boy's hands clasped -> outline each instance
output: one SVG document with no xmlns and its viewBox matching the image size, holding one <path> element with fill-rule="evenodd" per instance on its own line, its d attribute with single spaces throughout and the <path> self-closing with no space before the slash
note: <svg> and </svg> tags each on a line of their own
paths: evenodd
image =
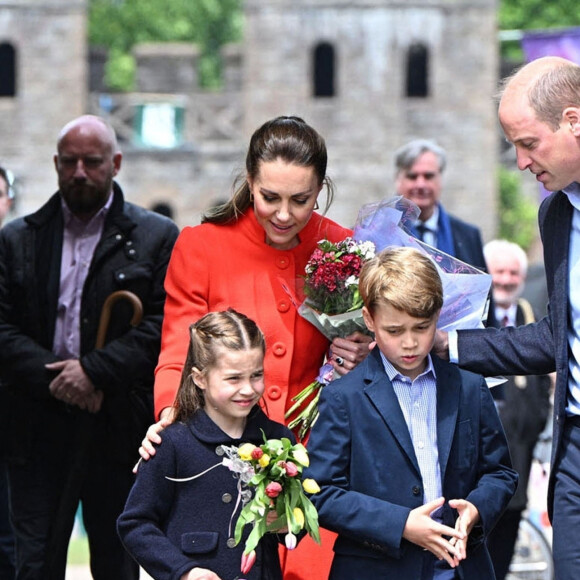
<svg viewBox="0 0 580 580">
<path fill-rule="evenodd" d="M 468 536 L 472 529 L 479 519 L 479 513 L 473 504 L 465 500 L 450 500 L 448 505 L 458 511 L 459 515 L 454 528 L 438 523 L 430 517 L 432 513 L 444 504 L 445 498 L 440 498 L 414 509 L 410 513 L 403 531 L 403 537 L 409 541 L 431 552 L 440 560 L 445 559 L 452 568 L 457 567 L 461 561 L 467 557 L 466 549 Z"/>
<path fill-rule="evenodd" d="M 467 558 L 467 540 L 470 533 L 473 528 L 479 521 L 479 513 L 476 507 L 470 501 L 459 499 L 449 501 L 450 506 L 458 511 L 459 516 L 455 524 L 455 529 L 463 533 L 464 537 L 462 540 L 451 538 L 450 543 L 455 543 L 456 553 L 459 551 L 457 565 L 459 561 Z"/>
</svg>

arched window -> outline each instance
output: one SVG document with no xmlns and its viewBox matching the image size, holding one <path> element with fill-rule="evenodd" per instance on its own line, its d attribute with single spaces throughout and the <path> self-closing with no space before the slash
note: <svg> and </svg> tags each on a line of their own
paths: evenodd
<svg viewBox="0 0 580 580">
<path fill-rule="evenodd" d="M 14 47 L 8 43 L 0 43 L 0 97 L 14 97 L 16 94 L 16 60 Z"/>
<path fill-rule="evenodd" d="M 314 53 L 314 97 L 331 97 L 335 96 L 335 51 L 333 46 L 328 43 L 321 43 L 316 46 Z"/>
<path fill-rule="evenodd" d="M 407 56 L 406 79 L 406 97 L 425 97 L 429 96 L 429 80 L 428 76 L 429 68 L 429 56 L 427 46 L 420 44 L 413 44 L 409 48 Z"/>
</svg>

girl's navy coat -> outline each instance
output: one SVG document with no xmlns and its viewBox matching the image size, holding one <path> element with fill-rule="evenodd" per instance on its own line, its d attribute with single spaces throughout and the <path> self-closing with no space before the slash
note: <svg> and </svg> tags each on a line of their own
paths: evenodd
<svg viewBox="0 0 580 580">
<path fill-rule="evenodd" d="M 145 570 L 157 580 L 177 580 L 192 568 L 201 567 L 212 570 L 223 580 L 232 580 L 242 577 L 240 567 L 245 538 L 235 547 L 231 541 L 241 506 L 238 502 L 237 480 L 229 469 L 222 465 L 189 482 L 171 482 L 165 477 L 186 478 L 199 474 L 221 462 L 222 456 L 216 452 L 219 447 L 246 443 L 263 444 L 262 429 L 268 439 L 286 437 L 294 441 L 294 437 L 285 426 L 269 420 L 257 406 L 250 415 L 243 436 L 238 440 L 229 437 L 200 409 L 187 424 L 174 423 L 162 432 L 163 442 L 157 448 L 155 456 L 140 465 L 135 483 L 130 494 L 123 514 L 118 518 L 118 531 L 127 549 Z M 258 545 L 256 562 L 250 572 L 244 576 L 249 580 L 281 579 L 277 535 L 267 534 Z"/>
</svg>

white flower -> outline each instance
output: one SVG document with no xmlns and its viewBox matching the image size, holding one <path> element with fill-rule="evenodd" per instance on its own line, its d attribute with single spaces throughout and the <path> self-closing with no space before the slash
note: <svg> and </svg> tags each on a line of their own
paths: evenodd
<svg viewBox="0 0 580 580">
<path fill-rule="evenodd" d="M 364 260 L 368 260 L 374 257 L 376 248 L 374 243 L 370 241 L 364 241 L 359 244 L 357 248 L 361 255 Z"/>
<path fill-rule="evenodd" d="M 359 281 L 359 280 L 356 276 L 352 275 L 345 280 L 345 287 L 347 288 L 351 286 L 354 286 L 358 285 Z"/>
<path fill-rule="evenodd" d="M 241 459 L 238 454 L 238 448 L 235 446 L 221 446 L 221 449 L 226 456 L 222 460 L 222 464 L 231 471 L 238 475 L 241 481 L 246 484 L 254 477 L 255 473 L 254 469 L 250 463 Z"/>
<path fill-rule="evenodd" d="M 287 549 L 292 550 L 296 548 L 297 543 L 297 539 L 295 535 L 290 532 L 288 532 L 285 536 L 285 542 Z"/>
</svg>

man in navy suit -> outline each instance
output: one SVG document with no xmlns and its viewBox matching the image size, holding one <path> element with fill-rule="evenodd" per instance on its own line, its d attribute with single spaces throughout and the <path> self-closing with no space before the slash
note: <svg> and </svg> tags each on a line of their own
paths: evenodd
<svg viewBox="0 0 580 580">
<path fill-rule="evenodd" d="M 538 439 L 546 424 L 550 409 L 551 380 L 549 375 L 531 376 L 518 375 L 508 377 L 506 383 L 492 389 L 492 394 L 496 399 L 496 393 L 501 392 L 501 399 L 498 403 L 498 411 L 508 441 L 513 467 L 518 471 L 519 479 L 518 488 L 508 507 L 488 538 L 488 546 L 494 565 L 496 580 L 504 580 L 508 574 L 518 534 L 520 520 L 528 502 L 527 489 L 534 452 Z M 526 281 L 528 262 L 525 252 L 518 244 L 502 239 L 495 239 L 484 245 L 484 253 L 492 281 L 497 326 L 517 326 L 536 321 L 532 306 L 522 296 Z"/>
<path fill-rule="evenodd" d="M 499 108 L 499 119 L 507 139 L 515 146 L 519 170 L 530 170 L 551 194 L 540 206 L 539 222 L 543 245 L 549 300 L 548 315 L 537 323 L 511 328 L 462 331 L 449 334 L 449 352 L 452 360 L 457 360 L 461 366 L 486 374 L 545 374 L 557 371 L 554 402 L 553 440 L 548 497 L 548 510 L 553 527 L 553 550 L 557 580 L 577 580 L 580 576 L 580 542 L 573 531 L 580 529 L 580 67 L 562 58 L 546 57 L 528 63 L 505 82 Z M 441 335 L 436 351 L 444 353 L 446 345 L 445 338 Z"/>
</svg>

